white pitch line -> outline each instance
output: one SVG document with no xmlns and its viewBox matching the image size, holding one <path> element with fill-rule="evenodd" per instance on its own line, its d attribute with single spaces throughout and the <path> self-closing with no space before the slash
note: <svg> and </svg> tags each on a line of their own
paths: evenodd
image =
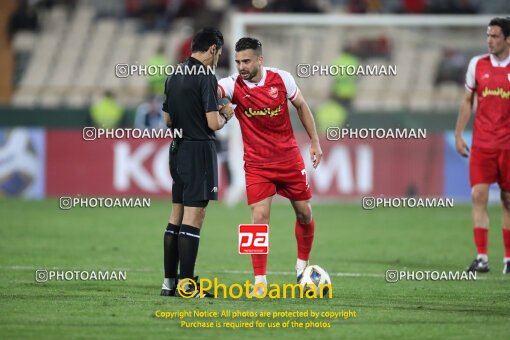
<svg viewBox="0 0 510 340">
<path fill-rule="evenodd" d="M 345 277 L 383 277 L 385 276 L 381 274 L 367 273 L 329 273 L 330 276 Z M 224 270 L 222 271 L 216 271 L 218 273 L 233 274 L 237 274 L 250 275 L 254 272 L 250 271 L 242 270 Z M 266 273 L 269 275 L 296 275 L 296 273 L 294 272 L 272 272 L 270 271 Z M 215 271 L 213 271 L 210 273 L 215 273 Z"/>
<path fill-rule="evenodd" d="M 366 273 L 356 273 L 339 272 L 335 273 L 329 273 L 330 277 L 367 277 L 384 278 L 386 274 Z M 223 270 L 221 271 L 201 271 L 204 273 L 211 273 L 234 274 L 249 275 L 253 275 L 253 271 L 241 270 Z M 490 277 L 478 275 L 477 280 L 505 280 L 505 275 L 499 278 L 495 277 Z M 269 271 L 266 275 L 296 275 L 296 272 L 273 272 Z M 413 281 L 420 282 L 417 280 L 400 280 L 396 282 L 409 281 Z M 409 271 L 407 272 L 412 272 L 425 271 L 421 270 Z M 428 281 L 426 280 L 420 280 L 423 281 Z M 435 280 L 438 281 L 443 281 L 441 280 Z M 449 281 L 454 281 L 453 279 Z M 442 272 L 437 270 L 435 271 Z"/>
<path fill-rule="evenodd" d="M 14 266 L 0 266 L 0 269 L 7 270 L 63 270 L 79 270 L 73 268 L 53 267 L 39 268 L 28 266 L 12 265 Z M 345 277 L 385 277 L 381 274 L 367 273 L 330 273 L 329 272 L 330 276 Z M 201 273 L 216 274 L 214 273 L 225 274 L 231 274 L 252 275 L 253 272 L 248 270 L 221 270 L 213 271 L 208 270 L 204 271 L 200 271 Z M 109 270 L 119 271 L 144 272 L 159 272 L 159 270 L 143 269 L 115 268 Z M 269 275 L 296 275 L 296 272 L 276 272 L 270 271 L 266 273 Z M 92 269 L 78 269 L 81 270 L 92 270 Z M 96 270 L 100 269 L 93 269 Z"/>
<path fill-rule="evenodd" d="M 0 270 L 26 270 L 24 271 L 47 270 L 98 270 L 123 271 L 132 272 L 162 272 L 159 270 L 154 270 L 146 268 L 140 269 L 121 268 L 105 269 L 79 269 L 56 267 L 37 268 L 32 266 L 14 265 L 10 266 L 0 266 Z M 330 276 L 337 277 L 365 277 L 384 278 L 385 274 L 367 273 L 357 273 L 337 272 L 335 273 L 329 273 Z M 253 275 L 253 272 L 248 270 L 217 270 L 213 271 L 207 270 L 199 271 L 199 273 L 214 274 L 230 274 L 249 275 Z M 507 275 L 503 275 L 500 277 L 491 277 L 478 275 L 476 280 L 504 280 Z M 268 271 L 267 275 L 289 275 L 295 276 L 296 272 L 280 272 Z M 413 272 L 422 271 L 424 270 L 416 270 Z M 406 280 L 399 281 L 397 282 L 408 281 Z"/>
</svg>

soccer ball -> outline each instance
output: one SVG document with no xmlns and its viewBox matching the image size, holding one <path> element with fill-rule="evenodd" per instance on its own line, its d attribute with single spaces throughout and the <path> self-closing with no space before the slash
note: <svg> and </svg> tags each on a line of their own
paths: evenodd
<svg viewBox="0 0 510 340">
<path fill-rule="evenodd" d="M 319 297 L 328 295 L 331 284 L 331 280 L 329 275 L 327 271 L 317 265 L 308 265 L 305 269 L 299 282 L 304 289 L 304 291 L 311 290 L 315 290 L 315 294 Z M 330 286 L 322 286 L 326 284 Z"/>
</svg>

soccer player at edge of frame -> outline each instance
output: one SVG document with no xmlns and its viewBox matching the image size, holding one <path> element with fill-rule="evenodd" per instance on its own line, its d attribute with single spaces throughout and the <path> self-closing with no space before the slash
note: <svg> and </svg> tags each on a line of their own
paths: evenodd
<svg viewBox="0 0 510 340">
<path fill-rule="evenodd" d="M 215 144 L 215 131 L 221 129 L 233 115 L 233 109 L 230 105 L 218 106 L 217 89 L 217 80 L 213 72 L 205 72 L 208 67 L 216 67 L 221 54 L 224 41 L 222 33 L 214 28 L 204 28 L 195 35 L 192 42 L 192 55 L 182 64 L 190 69 L 200 69 L 196 74 L 175 74 L 168 77 L 165 83 L 165 101 L 163 105 L 168 127 L 183 130 L 183 136 L 172 141 L 170 148 L 170 170 L 173 181 L 172 190 L 172 210 L 164 236 L 164 264 L 165 276 L 160 295 L 165 296 L 181 296 L 191 298 L 214 297 L 206 292 L 201 292 L 198 282 L 198 277 L 194 277 L 194 269 L 199 247 L 200 233 L 209 200 L 217 200 L 218 184 L 217 154 Z M 180 284 L 178 285 L 178 268 Z"/>
<path fill-rule="evenodd" d="M 322 152 L 313 116 L 294 79 L 288 71 L 263 66 L 262 43 L 258 40 L 247 36 L 237 41 L 235 47 L 235 60 L 238 73 L 220 80 L 218 88 L 218 97 L 236 104 L 234 112 L 240 124 L 244 148 L 244 153 L 247 200 L 251 210 L 253 224 L 269 224 L 272 198 L 277 193 L 289 199 L 296 214 L 295 231 L 297 246 L 296 274 L 299 283 L 302 274 L 308 263 L 314 237 L 315 224 L 310 203 L 311 193 L 304 162 L 295 139 L 289 115 L 287 100 L 291 102 L 297 110 L 301 122 L 311 141 L 309 153 L 314 169 L 321 162 Z M 267 254 L 251 254 L 257 292 L 250 292 L 262 297 L 267 287 L 266 269 L 267 265 Z"/>
<path fill-rule="evenodd" d="M 470 61 L 466 76 L 466 91 L 460 106 L 455 133 L 456 151 L 464 157 L 469 157 L 469 164 L 470 182 L 472 189 L 472 215 L 474 227 L 474 240 L 478 254 L 467 270 L 484 273 L 489 271 L 488 253 L 488 235 L 489 219 L 487 209 L 490 183 L 498 182 L 501 191 L 502 213 L 502 231 L 505 251 L 503 273 L 510 274 L 510 18 L 492 18 L 487 28 L 487 42 L 489 53 L 484 55 L 476 56 Z M 477 108 L 474 123 L 473 139 L 471 151 L 463 137 L 463 131 L 470 119 L 475 93 L 477 100 Z"/>
</svg>

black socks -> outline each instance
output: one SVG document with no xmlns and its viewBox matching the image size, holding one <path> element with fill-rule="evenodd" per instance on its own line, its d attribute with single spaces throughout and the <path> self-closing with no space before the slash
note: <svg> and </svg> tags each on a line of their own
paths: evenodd
<svg viewBox="0 0 510 340">
<path fill-rule="evenodd" d="M 177 278 L 177 274 L 179 262 L 178 241 L 180 226 L 168 223 L 164 236 L 164 262 L 165 278 Z"/>
<path fill-rule="evenodd" d="M 193 278 L 195 265 L 196 260 L 198 251 L 200 236 L 200 229 L 192 226 L 183 224 L 180 228 L 179 232 L 178 241 L 178 252 L 180 263 L 180 279 L 189 278 Z"/>
</svg>

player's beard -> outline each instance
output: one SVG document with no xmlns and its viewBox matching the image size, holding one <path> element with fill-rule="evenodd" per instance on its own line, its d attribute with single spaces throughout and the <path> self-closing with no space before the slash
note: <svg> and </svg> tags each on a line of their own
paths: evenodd
<svg viewBox="0 0 510 340">
<path fill-rule="evenodd" d="M 505 53 L 505 45 L 503 44 L 501 45 L 497 43 L 492 44 L 494 45 L 488 45 L 488 49 L 490 54 L 494 55 L 496 57 L 501 57 L 499 56 Z"/>
<path fill-rule="evenodd" d="M 253 70 L 249 73 L 247 78 L 245 79 L 251 82 L 253 78 L 257 75 L 259 70 L 258 66 L 255 66 Z"/>
<path fill-rule="evenodd" d="M 493 48 L 489 48 L 489 52 L 494 55 L 494 56 L 499 58 L 503 53 L 504 55 L 505 49 L 504 47 L 500 47 L 499 49 Z M 493 52 L 490 51 L 492 50 Z"/>
</svg>

